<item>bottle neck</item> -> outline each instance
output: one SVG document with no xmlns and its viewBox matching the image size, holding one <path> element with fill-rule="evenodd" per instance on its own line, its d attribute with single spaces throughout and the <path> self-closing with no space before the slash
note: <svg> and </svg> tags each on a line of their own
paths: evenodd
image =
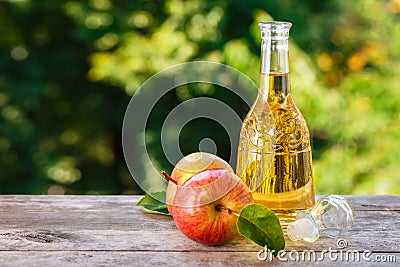
<svg viewBox="0 0 400 267">
<path fill-rule="evenodd" d="M 261 51 L 261 71 L 259 89 L 265 101 L 283 103 L 291 92 L 290 88 L 289 71 L 289 63 L 288 40 L 287 38 L 282 38 L 274 39 L 267 36 L 263 36 Z"/>
<path fill-rule="evenodd" d="M 278 73 L 282 74 L 289 73 L 289 60 L 288 43 L 288 39 L 282 39 L 274 40 L 270 38 L 263 38 L 261 49 L 261 74 Z"/>
</svg>

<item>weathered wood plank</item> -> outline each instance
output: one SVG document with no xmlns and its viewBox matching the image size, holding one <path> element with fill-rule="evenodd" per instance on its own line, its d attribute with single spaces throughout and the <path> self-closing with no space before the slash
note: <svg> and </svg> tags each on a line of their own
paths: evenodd
<svg viewBox="0 0 400 267">
<path fill-rule="evenodd" d="M 130 209 L 135 206 L 142 196 L 135 195 L 133 196 L 102 196 L 68 195 L 51 196 L 47 195 L 0 195 L 0 212 L 12 212 L 35 211 L 80 211 L 85 212 L 111 210 L 121 210 Z"/>
<path fill-rule="evenodd" d="M 8 225 L 2 225 L 0 232 L 0 250 L 28 250 L 32 249 L 45 250 L 79 249 L 104 250 L 180 250 L 203 251 L 255 251 L 260 247 L 244 239 L 240 239 L 220 247 L 208 247 L 193 242 L 182 235 L 176 228 L 171 219 L 150 218 L 149 220 L 132 218 L 120 216 L 115 216 L 111 213 L 99 214 L 90 218 L 82 217 L 60 217 L 52 213 L 40 213 L 41 218 L 21 217 L 12 222 L 6 221 Z M 388 212 L 377 214 L 373 212 L 364 212 L 357 214 L 355 227 L 341 237 L 347 241 L 349 249 L 380 251 L 400 251 L 399 237 L 400 221 L 400 213 L 395 214 Z M 338 239 L 333 238 L 322 238 L 314 243 L 287 241 L 286 249 L 291 250 L 313 249 L 319 251 L 330 247 L 334 249 Z M 20 220 L 20 228 L 16 223 Z M 384 220 L 379 216 L 385 216 Z"/>
<path fill-rule="evenodd" d="M 66 210 L 90 212 L 96 210 L 120 210 L 131 209 L 139 201 L 142 196 L 135 195 L 129 196 L 87 196 L 67 195 L 59 196 L 37 195 L 0 195 L 0 212 L 35 211 L 62 211 Z M 400 195 L 367 195 L 363 196 L 355 195 L 346 195 L 345 197 L 349 200 L 354 210 L 362 210 L 381 211 L 386 210 L 391 211 L 400 210 Z"/>
<path fill-rule="evenodd" d="M 0 250 L 17 250 L 32 249 L 45 250 L 78 249 L 135 250 L 152 249 L 159 250 L 228 251 L 255 251 L 260 247 L 244 240 L 240 239 L 224 246 L 216 248 L 199 245 L 185 238 L 176 228 L 171 217 L 144 213 L 127 197 L 56 197 L 29 196 L 25 207 L 35 206 L 35 211 L 9 211 L 3 210 L 0 214 L 1 227 L 0 232 Z M 355 226 L 341 238 L 346 239 L 350 249 L 381 251 L 400 251 L 399 242 L 400 212 L 394 211 L 383 211 L 377 212 L 360 210 L 355 213 Z M 312 244 L 305 242 L 295 242 L 287 241 L 287 249 L 312 249 L 320 251 L 329 247 L 336 248 L 336 239 L 323 238 Z M 68 207 L 87 207 L 87 210 L 83 209 L 73 210 Z M 51 211 L 48 211 L 48 202 L 52 203 Z M 116 208 L 121 201 L 121 208 Z M 175 242 L 170 242 L 172 237 Z M 48 201 L 52 198 L 56 201 Z"/>
<path fill-rule="evenodd" d="M 348 199 L 354 210 L 359 211 L 368 211 L 366 210 L 373 211 L 400 211 L 400 195 L 345 195 L 344 197 Z"/>
<path fill-rule="evenodd" d="M 142 196 L 22 196 L 2 195 L 0 199 L 0 266 L 13 265 L 61 265 L 135 265 L 139 266 L 159 264 L 168 265 L 211 265 L 216 266 L 230 264 L 235 265 L 281 265 L 280 261 L 268 262 L 257 261 L 257 251 L 263 248 L 242 237 L 224 246 L 215 247 L 203 246 L 188 239 L 177 230 L 171 217 L 144 213 L 135 204 Z M 342 237 L 349 245 L 344 249 L 361 251 L 368 250 L 386 255 L 399 255 L 400 251 L 399 237 L 400 219 L 400 196 L 346 196 L 355 209 L 355 226 Z M 286 251 L 295 250 L 299 251 L 312 250 L 319 252 L 330 249 L 337 250 L 336 239 L 322 238 L 314 243 L 287 241 Z M 324 260 L 324 266 L 330 266 L 338 263 Z M 295 265 L 306 266 L 311 263 L 303 261 Z M 368 266 L 371 262 L 360 262 L 358 266 Z"/>
<path fill-rule="evenodd" d="M 321 266 L 372 266 L 383 265 L 383 263 L 378 264 L 377 260 L 385 259 L 387 267 L 396 265 L 387 261 L 393 261 L 393 256 L 397 263 L 400 258 L 400 253 L 377 253 L 371 254 L 365 261 L 361 255 L 359 260 L 351 257 L 341 256 L 332 254 L 332 260 L 326 255 L 316 254 L 316 258 L 309 259 L 306 255 L 303 261 L 300 255 L 293 254 L 284 255 L 280 261 L 277 257 L 273 261 L 265 260 L 259 260 L 256 252 L 187 252 L 183 253 L 177 252 L 149 251 L 144 252 L 130 251 L 117 252 L 111 251 L 57 251 L 51 252 L 24 251 L 20 252 L 0 252 L 0 265 L 5 266 L 20 266 L 125 266 L 217 266 L 281 266 L 290 264 L 290 266 L 308 266 L 312 265 Z"/>
</svg>

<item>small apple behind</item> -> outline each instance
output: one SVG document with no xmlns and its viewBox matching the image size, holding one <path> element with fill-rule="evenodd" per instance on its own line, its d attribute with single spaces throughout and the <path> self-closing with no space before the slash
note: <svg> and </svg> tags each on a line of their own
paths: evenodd
<svg viewBox="0 0 400 267">
<path fill-rule="evenodd" d="M 168 178 L 170 181 L 168 184 L 166 195 L 166 202 L 168 210 L 171 214 L 171 209 L 177 189 L 185 183 L 189 178 L 198 173 L 208 169 L 224 169 L 229 170 L 233 172 L 233 170 L 229 164 L 225 161 L 217 156 L 209 153 L 203 152 L 196 152 L 186 156 L 179 161 L 176 165 L 172 172 L 170 177 Z"/>
<path fill-rule="evenodd" d="M 176 192 L 173 204 L 170 211 L 179 230 L 191 239 L 197 242 L 208 245 L 220 245 L 228 242 L 234 239 L 238 234 L 237 226 L 238 216 L 242 209 L 249 204 L 253 203 L 252 195 L 247 187 L 238 176 L 229 170 L 217 169 L 213 169 L 203 171 L 191 177 L 178 188 Z"/>
</svg>

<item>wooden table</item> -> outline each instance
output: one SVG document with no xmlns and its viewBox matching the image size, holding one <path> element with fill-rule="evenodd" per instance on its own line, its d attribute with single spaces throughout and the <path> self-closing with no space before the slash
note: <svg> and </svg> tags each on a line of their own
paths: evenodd
<svg viewBox="0 0 400 267">
<path fill-rule="evenodd" d="M 257 265 L 270 266 L 296 265 L 303 266 L 315 265 L 332 266 L 352 265 L 359 266 L 373 265 L 378 266 L 397 266 L 400 262 L 400 195 L 382 196 L 347 196 L 355 211 L 355 226 L 341 238 L 343 242 L 347 242 L 347 247 L 340 249 L 336 246 L 339 238 L 322 238 L 314 243 L 287 241 L 285 253 L 271 261 L 257 259 L 266 255 L 258 252 L 263 248 L 242 237 L 228 244 L 217 247 L 210 247 L 195 243 L 184 236 L 177 230 L 171 217 L 144 213 L 135 205 L 141 196 L 62 196 L 0 195 L 0 266 L 128 266 L 224 266 L 228 265 L 239 266 Z M 361 259 L 357 261 L 357 252 Z"/>
</svg>

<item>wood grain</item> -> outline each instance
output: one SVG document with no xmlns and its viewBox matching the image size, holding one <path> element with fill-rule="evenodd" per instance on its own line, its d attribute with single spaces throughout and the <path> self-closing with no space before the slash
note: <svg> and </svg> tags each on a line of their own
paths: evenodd
<svg viewBox="0 0 400 267">
<path fill-rule="evenodd" d="M 156 264 L 169 265 L 214 265 L 266 265 L 267 263 L 257 259 L 257 252 L 263 248 L 241 237 L 224 246 L 210 247 L 195 243 L 184 236 L 177 230 L 171 217 L 144 213 L 135 205 L 142 196 L 43 196 L 21 195 L 0 195 L 0 266 L 84 265 L 98 266 L 121 265 L 147 266 Z M 372 251 L 374 255 L 394 255 L 400 262 L 400 195 L 387 195 L 385 196 L 347 196 L 355 211 L 355 226 L 340 238 L 347 241 L 348 245 L 344 250 Z M 286 251 L 295 250 L 299 251 L 312 250 L 319 252 L 330 249 L 338 249 L 336 242 L 338 238 L 321 238 L 314 243 L 287 241 Z M 279 266 L 285 263 L 276 260 L 268 262 L 269 266 Z M 325 259 L 323 266 L 333 266 L 339 263 Z M 359 266 L 367 266 L 375 262 L 358 262 Z M 300 266 L 308 266 L 310 262 L 295 262 Z M 339 264 L 344 265 L 346 261 Z"/>
</svg>

